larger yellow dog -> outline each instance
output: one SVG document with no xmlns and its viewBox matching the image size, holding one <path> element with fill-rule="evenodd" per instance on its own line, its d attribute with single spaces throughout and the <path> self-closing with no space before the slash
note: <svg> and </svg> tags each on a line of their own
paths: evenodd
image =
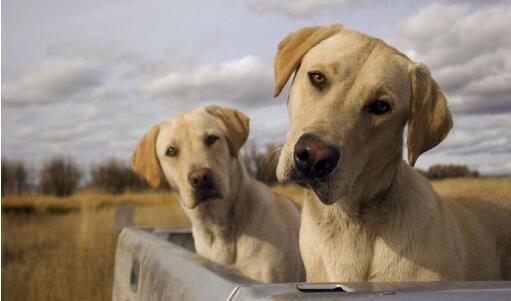
<svg viewBox="0 0 511 301">
<path fill-rule="evenodd" d="M 426 179 L 411 168 L 422 153 L 434 147 L 446 137 L 452 126 L 452 118 L 447 106 L 445 97 L 426 66 L 414 62 L 381 40 L 333 24 L 325 27 L 306 27 L 290 34 L 279 44 L 275 62 L 275 96 L 279 93 L 294 71 L 295 75 L 289 92 L 288 109 L 291 124 L 286 144 L 282 148 L 276 173 L 281 182 L 296 181 L 312 190 L 304 204 L 300 237 L 300 248 L 306 269 L 307 281 L 402 281 L 425 280 L 482 280 L 511 279 L 511 203 L 472 198 L 449 200 L 439 198 Z M 407 140 L 409 164 L 402 160 L 403 135 L 404 125 L 408 125 Z"/>
</svg>

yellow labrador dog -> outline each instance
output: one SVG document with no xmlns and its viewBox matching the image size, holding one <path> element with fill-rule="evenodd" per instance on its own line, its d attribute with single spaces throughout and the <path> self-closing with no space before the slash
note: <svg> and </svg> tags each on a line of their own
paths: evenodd
<svg viewBox="0 0 511 301">
<path fill-rule="evenodd" d="M 231 268 L 249 277 L 264 282 L 290 282 L 301 281 L 304 277 L 304 268 L 299 252 L 298 240 L 300 220 L 299 210 L 289 199 L 276 195 L 266 186 L 250 177 L 238 157 L 238 152 L 246 140 L 249 133 L 249 118 L 242 113 L 232 109 L 213 106 L 208 106 L 179 114 L 167 121 L 154 126 L 145 134 L 136 147 L 132 157 L 132 167 L 139 174 L 153 187 L 159 186 L 163 174 L 169 183 L 178 193 L 181 205 L 191 222 L 195 245 L 198 254 L 213 261 Z"/>
<path fill-rule="evenodd" d="M 275 97 L 279 94 L 291 75 L 295 73 L 289 93 L 288 108 L 290 123 L 287 140 L 280 153 L 277 168 L 277 177 L 281 182 L 295 181 L 311 189 L 302 209 L 302 223 L 300 233 L 300 248 L 306 271 L 307 281 L 382 281 L 477 280 L 511 279 L 511 204 L 472 198 L 449 200 L 439 198 L 427 180 L 411 168 L 422 153 L 434 147 L 445 138 L 452 126 L 452 118 L 441 90 L 424 65 L 414 62 L 381 40 L 333 24 L 325 27 L 306 27 L 290 34 L 279 44 L 275 60 Z M 408 124 L 407 139 L 409 165 L 402 160 L 403 132 Z"/>
</svg>

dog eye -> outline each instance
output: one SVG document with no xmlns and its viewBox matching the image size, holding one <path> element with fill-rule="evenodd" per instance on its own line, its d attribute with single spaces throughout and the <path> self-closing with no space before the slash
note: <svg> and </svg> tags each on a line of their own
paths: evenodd
<svg viewBox="0 0 511 301">
<path fill-rule="evenodd" d="M 390 107 L 389 103 L 388 103 L 384 101 L 378 100 L 371 103 L 368 108 L 370 113 L 378 115 L 381 115 L 386 113 L 390 111 L 391 107 Z"/>
<path fill-rule="evenodd" d="M 308 72 L 308 76 L 310 81 L 316 88 L 320 89 L 320 90 L 324 88 L 327 82 L 326 78 L 322 73 L 314 71 L 310 71 L 312 72 Z"/>
<path fill-rule="evenodd" d="M 210 146 L 214 144 L 214 143 L 220 138 L 214 135 L 209 135 L 205 138 L 204 142 L 206 146 Z"/>
<path fill-rule="evenodd" d="M 169 147 L 166 152 L 165 155 L 171 157 L 176 156 L 177 154 L 177 149 L 173 147 Z"/>
</svg>

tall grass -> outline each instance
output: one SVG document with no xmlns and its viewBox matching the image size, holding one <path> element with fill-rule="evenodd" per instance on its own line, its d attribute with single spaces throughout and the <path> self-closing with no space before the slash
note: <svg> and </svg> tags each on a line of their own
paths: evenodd
<svg viewBox="0 0 511 301">
<path fill-rule="evenodd" d="M 127 193 L 116 196 L 91 192 L 84 192 L 65 198 L 38 195 L 2 196 L 2 299 L 7 300 L 110 300 L 116 239 L 118 233 L 114 226 L 116 210 L 120 204 L 136 204 L 133 220 L 136 225 L 147 226 L 185 226 L 190 224 L 180 207 L 174 193 Z M 490 195 L 511 200 L 511 177 L 498 178 L 452 179 L 433 182 L 433 187 L 442 195 L 453 195 L 471 193 Z M 273 189 L 282 194 L 290 196 L 300 204 L 304 195 L 304 190 L 296 186 L 278 186 Z"/>
<path fill-rule="evenodd" d="M 117 205 L 129 203 L 137 204 L 133 220 L 135 224 L 145 226 L 184 226 L 190 224 L 172 193 L 129 194 L 117 196 L 87 193 L 63 199 L 36 195 L 24 197 L 10 195 L 2 199 L 3 211 L 8 213 L 2 213 L 2 299 L 7 300 L 110 300 L 115 246 L 118 233 L 114 226 Z M 35 208 L 29 214 L 11 209 L 28 206 Z"/>
<path fill-rule="evenodd" d="M 511 177 L 485 177 L 481 178 L 458 178 L 439 180 L 432 181 L 433 188 L 441 195 L 446 196 L 451 196 L 470 195 L 481 196 L 511 200 Z"/>
</svg>

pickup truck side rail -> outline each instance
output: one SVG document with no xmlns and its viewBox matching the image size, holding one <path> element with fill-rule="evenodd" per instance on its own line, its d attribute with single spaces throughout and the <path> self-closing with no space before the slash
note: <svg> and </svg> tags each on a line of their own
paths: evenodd
<svg viewBox="0 0 511 301">
<path fill-rule="evenodd" d="M 116 250 L 112 299 L 117 301 L 138 300 L 181 300 L 185 301 L 200 300 L 403 300 L 466 300 L 511 301 L 511 281 L 477 282 L 422 282 L 376 283 L 372 282 L 358 283 L 279 283 L 264 284 L 250 279 L 201 257 L 194 252 L 193 238 L 190 229 L 154 228 L 126 227 L 120 234 Z"/>
</svg>

